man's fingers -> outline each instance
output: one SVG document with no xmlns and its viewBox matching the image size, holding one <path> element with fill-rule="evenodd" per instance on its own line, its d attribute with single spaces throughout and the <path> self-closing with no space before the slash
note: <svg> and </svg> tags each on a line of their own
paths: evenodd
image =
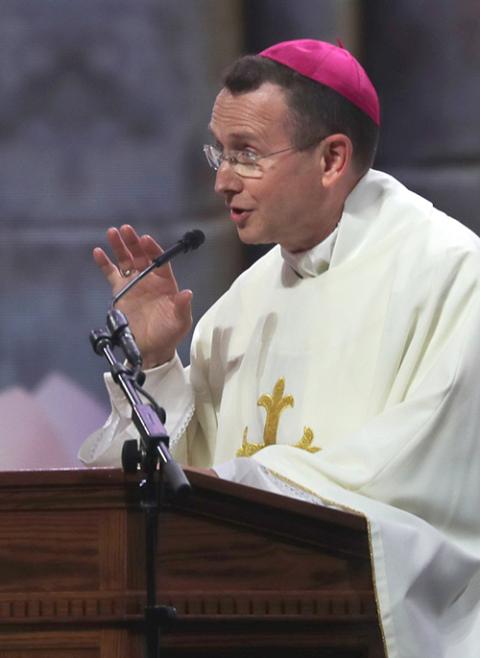
<svg viewBox="0 0 480 658">
<path fill-rule="evenodd" d="M 150 264 L 151 259 L 144 249 L 141 239 L 132 226 L 128 225 L 123 225 L 120 229 L 120 235 L 123 241 L 125 247 L 129 253 L 132 260 L 132 265 L 138 270 L 143 270 Z"/>
<path fill-rule="evenodd" d="M 142 246 L 149 260 L 149 263 L 165 252 L 163 249 L 150 235 L 146 234 L 141 236 L 141 240 Z M 161 278 L 169 278 L 173 280 L 176 288 L 176 281 L 170 263 L 167 263 L 161 267 L 154 269 L 154 273 Z"/>
<path fill-rule="evenodd" d="M 191 290 L 186 289 L 178 292 L 175 297 L 177 317 L 184 319 L 191 319 L 191 303 L 193 295 Z"/>
<path fill-rule="evenodd" d="M 150 235 L 146 234 L 142 235 L 140 239 L 142 247 L 147 257 L 152 261 L 163 253 L 164 251 L 157 241 L 153 239 Z"/>
<path fill-rule="evenodd" d="M 177 293 L 177 298 L 181 307 L 187 307 L 190 303 L 192 299 L 193 295 L 193 292 L 189 289 L 185 289 L 180 291 Z"/>
<path fill-rule="evenodd" d="M 107 237 L 112 253 L 111 259 L 101 247 L 94 250 L 94 259 L 109 282 L 118 285 L 118 275 L 126 277 L 136 274 L 150 265 L 153 260 L 163 253 L 162 247 L 149 235 L 139 235 L 131 225 L 125 224 L 118 228 L 112 227 L 107 230 Z M 172 270 L 168 265 L 154 271 L 160 278 L 172 280 L 175 288 L 176 286 Z"/>
<path fill-rule="evenodd" d="M 126 270 L 121 271 L 117 265 L 113 263 L 103 249 L 97 247 L 93 251 L 93 257 L 96 264 L 100 269 L 102 273 L 114 291 L 124 286 L 126 281 L 122 280 L 131 274 L 130 273 Z M 135 270 L 132 270 L 132 274 L 134 274 Z"/>
<path fill-rule="evenodd" d="M 149 260 L 140 246 L 140 240 L 134 229 L 129 225 L 124 225 L 119 229 L 112 227 L 107 230 L 107 236 L 116 264 L 117 271 L 125 278 L 137 273 L 143 269 L 149 264 Z M 113 273 L 109 270 L 104 272 L 110 276 Z M 113 265 L 113 260 L 109 262 Z"/>
<path fill-rule="evenodd" d="M 163 250 L 156 240 L 153 239 L 151 235 L 143 235 L 140 239 L 142 243 L 142 246 L 150 262 L 154 260 L 163 254 Z M 170 267 L 170 265 L 167 266 L 158 268 L 154 270 L 155 274 L 163 277 L 166 273 L 173 278 L 173 272 Z"/>
<path fill-rule="evenodd" d="M 107 237 L 115 259 L 116 263 L 117 272 L 120 272 L 124 276 L 129 276 L 129 274 L 134 272 L 136 268 L 133 255 L 125 242 L 119 229 L 112 227 L 107 230 Z"/>
<path fill-rule="evenodd" d="M 102 248 L 96 247 L 93 251 L 93 258 L 96 264 L 101 270 L 104 275 L 111 284 L 112 282 L 112 277 L 118 276 L 119 272 L 118 269 L 110 259 Z"/>
</svg>

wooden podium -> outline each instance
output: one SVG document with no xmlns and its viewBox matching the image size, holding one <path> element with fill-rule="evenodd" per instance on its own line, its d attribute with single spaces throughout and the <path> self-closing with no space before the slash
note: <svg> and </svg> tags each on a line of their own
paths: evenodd
<svg viewBox="0 0 480 658">
<path fill-rule="evenodd" d="M 361 516 L 315 506 L 187 471 L 195 492 L 187 501 L 165 507 L 161 514 L 157 565 L 159 603 L 175 606 L 178 616 L 169 632 L 161 636 L 161 657 L 284 658 L 381 658 L 385 657 L 373 590 L 366 522 Z M 114 469 L 0 472 L 0 658 L 143 658 L 142 622 L 144 603 L 144 518 L 140 510 L 138 483 Z"/>
</svg>

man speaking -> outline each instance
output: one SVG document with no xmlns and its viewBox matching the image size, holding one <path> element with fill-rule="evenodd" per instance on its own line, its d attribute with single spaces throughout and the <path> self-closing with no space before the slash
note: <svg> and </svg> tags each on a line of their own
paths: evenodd
<svg viewBox="0 0 480 658">
<path fill-rule="evenodd" d="M 203 147 L 208 163 L 216 173 L 215 191 L 222 196 L 242 243 L 277 245 L 239 277 L 198 323 L 192 340 L 190 368 L 184 369 L 174 350 L 191 325 L 191 290 L 179 290 L 169 265 L 147 276 L 121 301 L 148 368 L 146 388 L 154 395 L 161 393 L 172 449 L 182 463 L 213 470 L 220 477 L 361 512 L 369 523 L 378 604 L 388 658 L 477 658 L 480 633 L 480 429 L 480 239 L 388 175 L 372 169 L 381 118 L 377 93 L 362 67 L 345 49 L 312 39 L 279 43 L 254 56 L 243 57 L 230 67 L 214 105 L 210 123 L 211 143 Z M 93 256 L 115 292 L 162 252 L 155 240 L 125 226 L 108 232 L 112 258 L 98 247 Z M 79 457 L 89 465 L 118 465 L 123 441 L 136 436 L 126 403 L 109 382 L 113 411 L 105 426 L 86 440 Z"/>
</svg>

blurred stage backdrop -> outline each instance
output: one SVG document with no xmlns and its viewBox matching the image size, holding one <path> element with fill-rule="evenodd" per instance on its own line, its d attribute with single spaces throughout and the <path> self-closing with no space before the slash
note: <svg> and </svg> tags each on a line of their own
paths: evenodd
<svg viewBox="0 0 480 658">
<path fill-rule="evenodd" d="M 169 244 L 193 227 L 203 229 L 208 241 L 199 251 L 178 258 L 174 266 L 181 286 L 193 288 L 195 319 L 226 289 L 236 275 L 260 253 L 240 246 L 220 201 L 214 198 L 212 175 L 203 159 L 201 147 L 208 138 L 206 127 L 222 71 L 240 53 L 255 52 L 279 40 L 307 37 L 333 41 L 338 37 L 359 57 L 379 90 L 383 112 L 382 139 L 376 166 L 393 174 L 479 233 L 480 179 L 480 3 L 476 0 L 406 0 L 396 3 L 353 0 L 83 0 L 0 0 L 0 274 L 1 298 L 0 349 L 0 469 L 73 465 L 78 444 L 106 418 L 108 406 L 102 380 L 103 361 L 92 353 L 88 338 L 90 329 L 104 325 L 110 290 L 91 261 L 91 247 L 105 243 L 105 229 L 127 222 Z M 181 348 L 182 359 L 188 363 L 188 340 Z"/>
</svg>

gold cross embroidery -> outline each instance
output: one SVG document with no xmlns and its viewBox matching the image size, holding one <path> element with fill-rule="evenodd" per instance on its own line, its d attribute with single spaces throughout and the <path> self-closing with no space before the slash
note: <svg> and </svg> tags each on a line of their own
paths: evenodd
<svg viewBox="0 0 480 658">
<path fill-rule="evenodd" d="M 288 407 L 294 407 L 294 398 L 290 394 L 284 397 L 285 383 L 285 378 L 280 378 L 276 383 L 273 390 L 273 395 L 265 394 L 261 395 L 256 404 L 263 407 L 266 411 L 266 417 L 263 435 L 263 443 L 250 443 L 248 440 L 248 427 L 245 427 L 243 434 L 242 446 L 236 453 L 236 457 L 248 457 L 267 446 L 276 444 L 279 422 L 281 413 Z M 294 444 L 294 447 L 300 448 L 312 453 L 316 452 L 321 449 L 312 445 L 314 434 L 310 427 L 305 426 L 302 438 L 298 442 Z"/>
</svg>

